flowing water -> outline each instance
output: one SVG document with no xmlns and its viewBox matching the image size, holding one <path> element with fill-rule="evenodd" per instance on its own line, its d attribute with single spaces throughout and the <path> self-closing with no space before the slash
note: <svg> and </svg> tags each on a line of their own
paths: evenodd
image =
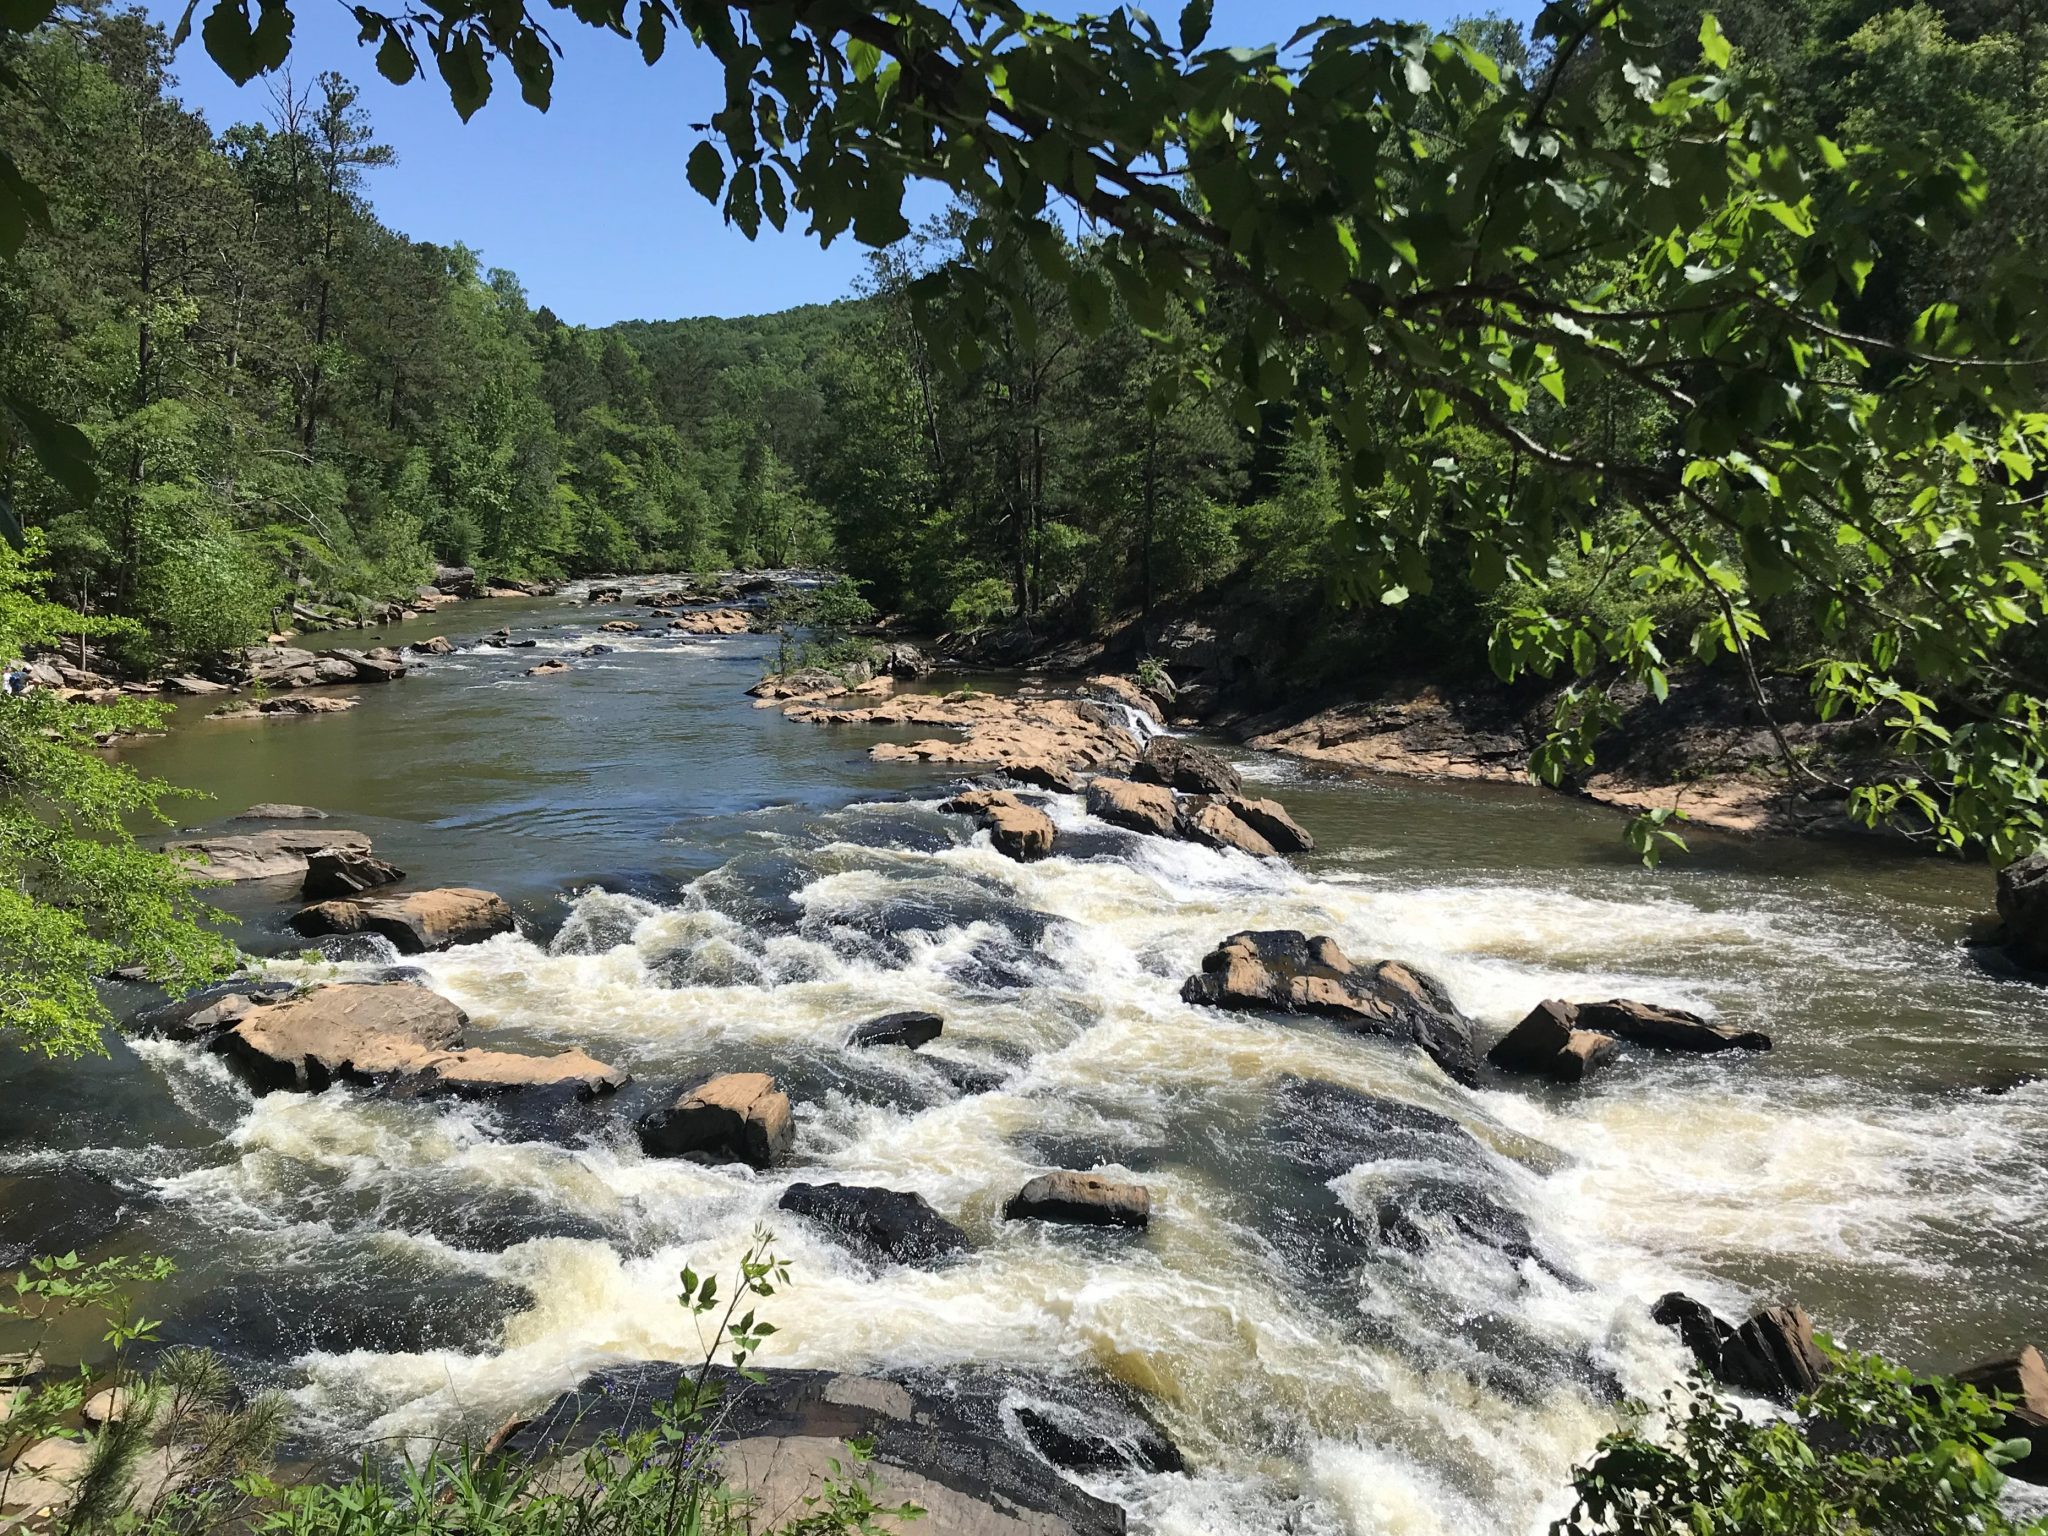
<svg viewBox="0 0 2048 1536">
<path fill-rule="evenodd" d="M 616 1361 L 694 1355 L 675 1274 L 730 1264 L 764 1223 L 796 1269 L 765 1364 L 840 1367 L 994 1365 L 1053 1392 L 1063 1374 L 1102 1371 L 1145 1393 L 1194 1470 L 1094 1478 L 1144 1532 L 1487 1533 L 1532 1529 L 1558 1510 L 1567 1470 L 1611 1421 L 1614 1391 L 1656 1395 L 1683 1363 L 1646 1308 L 1676 1286 L 1729 1310 L 1796 1296 L 1837 1336 L 1925 1367 L 1954 1366 L 2045 1332 L 2048 1268 L 2038 1244 L 2048 1084 L 2032 1084 L 2048 993 L 1978 969 L 1959 945 L 1990 888 L 1985 873 L 1868 848 L 1701 839 L 1697 856 L 1651 873 L 1629 862 L 1613 816 L 1542 793 L 1316 775 L 1271 758 L 1242 761 L 1320 840 L 1294 867 L 1113 832 L 1055 798 L 1063 855 L 1019 866 L 936 808 L 946 785 L 930 769 L 868 760 L 877 732 L 797 725 L 743 697 L 774 642 L 634 636 L 564 676 L 522 675 L 617 612 L 547 599 L 470 605 L 389 633 L 394 641 L 508 625 L 540 646 L 433 661 L 344 715 L 225 725 L 192 708 L 169 735 L 124 749 L 137 769 L 213 794 L 181 817 L 206 826 L 263 799 L 318 803 L 423 883 L 486 885 L 514 901 L 525 931 L 419 961 L 429 982 L 471 1013 L 473 1043 L 583 1046 L 636 1078 L 612 1111 L 539 1131 L 502 1107 L 396 1102 L 357 1092 L 253 1097 L 198 1048 L 141 1041 L 83 1067 L 0 1059 L 0 1242 L 169 1253 L 181 1272 L 148 1306 L 168 1339 L 212 1344 L 248 1378 L 286 1386 L 311 1444 L 473 1432 Z M 1247 926 L 1328 932 L 1355 958 L 1398 957 L 1439 975 L 1488 1040 L 1541 998 L 1634 995 L 1764 1027 L 1778 1044 L 1767 1056 L 1632 1058 L 1585 1086 L 1459 1089 L 1416 1052 L 1322 1027 L 1191 1009 L 1177 989 L 1221 936 Z M 773 1070 L 798 1101 L 796 1155 L 772 1173 L 643 1158 L 629 1130 L 634 1112 L 698 1074 Z M 774 1207 L 797 1178 L 915 1189 L 971 1234 L 972 1256 L 938 1272 L 871 1266 Z M 1470 1156 L 1427 1167 L 1407 1142 L 1304 1161 L 1298 1078 L 1437 1109 L 1477 1137 Z M 1329 1241 L 1431 1180 L 1457 1179 L 1528 1220 L 1534 1258 L 1446 1235 L 1416 1253 Z M 1001 1202 L 1045 1167 L 1102 1165 L 1150 1185 L 1155 1218 L 1143 1235 L 1004 1223 Z M 944 1037 L 921 1053 L 845 1050 L 849 1025 L 903 1007 L 943 1013 Z M 286 892 L 250 886 L 223 893 L 251 951 L 291 956 Z M 363 949 L 338 967 L 282 960 L 286 974 L 347 975 L 393 958 Z"/>
</svg>

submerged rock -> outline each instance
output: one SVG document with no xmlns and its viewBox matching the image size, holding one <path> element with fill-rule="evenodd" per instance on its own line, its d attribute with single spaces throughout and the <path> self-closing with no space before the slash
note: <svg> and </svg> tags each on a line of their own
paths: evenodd
<svg viewBox="0 0 2048 1536">
<path fill-rule="evenodd" d="M 2003 943 L 2016 962 L 2033 969 L 2048 970 L 2048 854 L 2034 854 L 2013 862 L 1999 871 L 1997 878 L 1997 910 L 2003 926 Z"/>
<path fill-rule="evenodd" d="M 639 1122 L 638 1131 L 643 1150 L 652 1157 L 690 1157 L 703 1161 L 740 1161 L 761 1170 L 775 1163 L 795 1142 L 791 1100 L 777 1088 L 774 1078 L 762 1072 L 717 1075 L 682 1093 L 670 1107 L 650 1113 Z"/>
<path fill-rule="evenodd" d="M 1623 999 L 1572 1005 L 1574 1026 L 1646 1046 L 1679 1051 L 1708 1053 L 1731 1049 L 1769 1051 L 1773 1042 L 1764 1032 L 1708 1023 L 1696 1014 Z"/>
<path fill-rule="evenodd" d="M 328 812 L 314 807 L 296 804 L 267 802 L 253 805 L 229 819 L 236 821 L 291 821 L 324 820 L 328 818 Z"/>
<path fill-rule="evenodd" d="M 990 833 L 992 843 L 998 851 L 1017 861 L 1031 861 L 1047 857 L 1052 851 L 1055 839 L 1055 826 L 1044 812 L 1026 804 L 1015 795 L 1005 791 L 979 790 L 957 796 L 941 806 L 943 812 L 975 815 Z"/>
<path fill-rule="evenodd" d="M 1652 1320 L 1675 1330 L 1706 1374 L 1731 1388 L 1784 1403 L 1815 1390 L 1827 1363 L 1814 1341 L 1812 1320 L 1797 1303 L 1764 1308 L 1738 1327 L 1729 1325 L 1702 1303 L 1678 1291 L 1662 1296 L 1652 1309 Z"/>
<path fill-rule="evenodd" d="M 554 658 L 527 669 L 524 676 L 544 676 L 566 672 L 573 669 L 566 659 Z"/>
<path fill-rule="evenodd" d="M 731 1484 L 753 1496 L 762 1510 L 799 1510 L 849 1458 L 848 1441 L 868 1440 L 880 1504 L 915 1503 L 926 1512 L 918 1527 L 943 1536 L 1121 1536 L 1127 1525 L 1123 1508 L 1089 1494 L 1061 1473 L 1052 1456 L 1077 1469 L 1138 1468 L 1143 1458 L 1179 1465 L 1179 1454 L 1142 1409 L 1132 1409 L 1126 1395 L 1067 1381 L 1032 1382 L 985 1370 L 862 1376 L 814 1370 L 764 1370 L 757 1382 L 718 1368 L 708 1378 L 719 1391 L 720 1469 Z M 604 1436 L 648 1427 L 653 1403 L 666 1403 L 695 1372 L 691 1367 L 657 1364 L 630 1367 L 591 1378 L 527 1422 L 507 1427 L 502 1449 L 520 1459 L 572 1458 Z M 1036 1435 L 1021 1420 L 1028 1410 L 1041 1421 Z"/>
<path fill-rule="evenodd" d="M 284 695 L 227 707 L 213 712 L 209 717 L 216 720 L 231 721 L 275 717 L 299 716 L 346 711 L 355 708 L 359 701 L 353 697 Z"/>
<path fill-rule="evenodd" d="M 1032 1178 L 1004 1206 L 1005 1220 L 1030 1220 L 1079 1225 L 1113 1225 L 1143 1228 L 1149 1224 L 1151 1198 L 1145 1186 L 1072 1171 L 1057 1171 Z"/>
<path fill-rule="evenodd" d="M 1619 1047 L 1614 1036 L 1575 1027 L 1576 1010 L 1568 1003 L 1549 999 L 1539 1004 L 1488 1052 L 1487 1061 L 1498 1069 L 1509 1073 L 1546 1076 L 1563 1082 L 1577 1082 L 1613 1057 Z"/>
<path fill-rule="evenodd" d="M 236 882 L 306 875 L 311 855 L 328 850 L 368 854 L 372 841 L 360 832 L 279 829 L 257 833 L 213 836 L 166 843 L 164 851 L 180 863 L 191 878 Z"/>
<path fill-rule="evenodd" d="M 1991 1360 L 1955 1373 L 1955 1379 L 1989 1394 L 2000 1394 L 2012 1400 L 2012 1406 L 2005 1415 L 2001 1432 L 2006 1438 L 2023 1440 L 2031 1447 L 2027 1455 L 2004 1468 L 2009 1475 L 2031 1483 L 2048 1483 L 2048 1364 L 2038 1349 L 2028 1344 L 2016 1354 Z"/>
<path fill-rule="evenodd" d="M 914 1049 L 940 1037 L 943 1030 L 943 1020 L 939 1014 L 919 1011 L 902 1011 L 881 1016 L 858 1025 L 851 1031 L 848 1042 L 850 1046 L 862 1048 L 892 1045 L 899 1045 Z"/>
<path fill-rule="evenodd" d="M 1395 961 L 1383 961 L 1364 969 L 1354 966 L 1331 939 L 1290 930 L 1238 932 L 1204 958 L 1202 973 L 1185 981 L 1181 996 L 1188 1003 L 1241 1011 L 1307 1012 L 1329 1017 L 1359 1031 L 1407 1041 L 1421 1047 L 1448 1076 L 1469 1086 L 1478 1081 L 1470 1023 L 1457 1009 L 1440 983 Z"/>
<path fill-rule="evenodd" d="M 1138 781 L 1160 784 L 1186 793 L 1226 797 L 1236 796 L 1242 791 L 1242 777 L 1218 753 L 1175 737 L 1161 735 L 1149 741 L 1130 776 Z"/>
<path fill-rule="evenodd" d="M 473 888 L 443 888 L 398 896 L 323 901 L 292 916 L 291 927 L 304 937 L 319 937 L 367 932 L 387 938 L 402 953 L 417 954 L 480 941 L 517 928 L 510 907 L 496 894 Z"/>
<path fill-rule="evenodd" d="M 777 1207 L 832 1228 L 869 1255 L 903 1264 L 930 1265 L 967 1251 L 969 1244 L 965 1232 L 939 1214 L 917 1193 L 831 1183 L 824 1184 L 796 1183 L 786 1189 Z"/>
<path fill-rule="evenodd" d="M 328 848 L 309 856 L 307 874 L 300 893 L 306 898 L 315 901 L 351 896 L 375 887 L 404 880 L 405 874 L 393 865 L 364 851 L 347 848 Z"/>
</svg>

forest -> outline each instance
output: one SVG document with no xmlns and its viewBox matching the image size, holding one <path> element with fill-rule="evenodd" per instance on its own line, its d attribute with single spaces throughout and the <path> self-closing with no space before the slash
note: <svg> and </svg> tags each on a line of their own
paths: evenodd
<svg viewBox="0 0 2048 1536">
<path fill-rule="evenodd" d="M 0 135 L 51 201 L 49 226 L 0 269 L 0 386 L 89 433 L 103 492 L 84 504 L 40 467 L 18 422 L 0 428 L 0 510 L 49 576 L 47 595 L 82 613 L 135 620 L 120 641 L 144 667 L 260 640 L 299 598 L 362 611 L 448 562 L 511 578 L 759 565 L 837 564 L 878 606 L 936 629 L 974 628 L 1025 613 L 1078 633 L 1159 603 L 1234 584 L 1327 642 L 1326 667 L 1427 656 L 1482 669 L 1487 635 L 1507 614 L 1599 606 L 1613 563 L 1564 559 L 1534 580 L 1484 583 L 1444 550 L 1399 616 L 1346 603 L 1343 517 L 1329 426 L 1276 399 L 1246 418 L 1220 392 L 1184 389 L 1159 335 L 1230 328 L 1234 295 L 1139 318 L 1116 281 L 1097 281 L 1101 314 L 1080 313 L 1021 232 L 967 202 L 874 256 L 859 296 L 764 317 L 571 327 L 476 251 L 415 241 L 377 219 L 374 177 L 393 158 L 343 77 L 275 78 L 266 122 L 210 126 L 170 91 L 171 39 L 140 14 L 90 5 L 11 45 L 23 88 L 0 95 Z M 2001 253 L 2040 241 L 2048 156 L 2041 56 L 2048 25 L 2021 6 L 1842 3 L 1719 8 L 1738 68 L 1764 83 L 1805 132 L 1850 142 L 1875 132 L 1925 134 L 1983 164 L 1991 192 L 1979 220 L 1946 242 L 1884 236 L 1901 253 L 1854 306 L 1861 329 L 1902 332 L 1929 302 L 1986 283 Z M 934 355 L 925 273 L 980 273 L 1011 294 L 999 331 L 970 358 Z M 1571 401 L 1588 437 L 1648 448 L 1676 429 L 1654 390 L 1607 387 Z M 1423 457 L 1469 467 L 1506 459 L 1501 443 L 1454 417 L 1430 429 Z M 1472 21 L 1463 33 L 1512 68 L 1540 69 L 1544 47 L 1504 21 Z M 1672 74 L 1697 63 L 1697 11 L 1666 3 Z M 1085 232 L 1058 259 L 1084 274 L 1100 254 Z M 1801 659 L 1799 623 L 1774 626 L 1778 662 Z M 1674 620 L 1703 605 L 1696 594 L 1671 598 Z"/>
</svg>

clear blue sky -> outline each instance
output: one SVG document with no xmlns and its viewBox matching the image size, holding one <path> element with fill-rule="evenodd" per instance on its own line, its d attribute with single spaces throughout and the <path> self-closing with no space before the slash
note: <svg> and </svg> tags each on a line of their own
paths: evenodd
<svg viewBox="0 0 2048 1536">
<path fill-rule="evenodd" d="M 574 323 L 758 313 L 845 296 L 862 268 L 861 248 L 846 236 L 825 252 L 796 228 L 780 236 L 766 226 L 753 243 L 728 227 L 684 181 L 683 162 L 696 137 L 687 125 L 704 119 L 719 99 L 719 74 L 706 58 L 675 40 L 656 67 L 646 68 L 632 42 L 590 31 L 562 11 L 554 30 L 564 49 L 548 114 L 529 109 L 502 70 L 492 100 L 464 125 L 432 72 L 401 89 L 380 78 L 346 8 L 332 0 L 299 0 L 292 68 L 301 82 L 330 67 L 358 82 L 381 141 L 394 147 L 397 164 L 372 174 L 370 194 L 384 222 L 415 238 L 476 248 L 486 264 L 516 271 L 531 298 Z M 238 89 L 208 60 L 195 34 L 177 61 L 180 95 L 219 131 L 235 121 L 264 120 L 270 111 L 272 85 L 261 79 Z M 1282 39 L 1303 22 L 1335 12 L 1363 17 L 1383 13 L 1331 0 L 1218 0 L 1212 42 L 1258 44 Z M 1399 0 L 1385 8 L 1404 18 L 1441 24 L 1456 16 L 1493 11 L 1529 20 L 1537 0 Z M 183 9 L 178 0 L 146 0 L 153 14 L 172 26 Z M 1178 15 L 1178 0 L 1154 0 L 1155 14 Z"/>
</svg>

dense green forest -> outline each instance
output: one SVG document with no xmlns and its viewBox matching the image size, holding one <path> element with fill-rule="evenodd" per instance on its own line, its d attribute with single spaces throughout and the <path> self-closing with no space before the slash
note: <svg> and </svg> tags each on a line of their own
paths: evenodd
<svg viewBox="0 0 2048 1536">
<path fill-rule="evenodd" d="M 570 327 L 471 250 L 413 241 L 377 220 L 373 178 L 393 158 L 340 76 L 277 84 L 270 121 L 214 129 L 169 93 L 169 38 L 137 12 L 77 10 L 14 46 L 25 89 L 0 97 L 0 133 L 52 200 L 51 227 L 0 270 L 0 381 L 91 433 L 105 492 L 83 507 L 43 474 L 19 436 L 0 453 L 0 493 L 17 528 L 36 532 L 58 601 L 142 620 L 141 659 L 192 655 L 260 637 L 299 590 L 364 604 L 414 585 L 439 560 L 509 577 L 834 561 L 859 578 L 877 604 L 943 628 L 986 624 L 1023 611 L 1078 628 L 1225 582 L 1246 583 L 1286 621 L 1349 627 L 1370 649 L 1480 659 L 1488 626 L 1521 604 L 1597 604 L 1602 572 L 1558 567 L 1543 584 L 1485 590 L 1448 567 L 1399 616 L 1345 617 L 1330 579 L 1342 523 L 1324 426 L 1278 407 L 1240 422 L 1220 394 L 1184 388 L 1156 333 L 1233 325 L 1228 295 L 1138 324 L 1114 284 L 1101 284 L 1105 316 L 1081 317 L 1013 230 L 964 206 L 876 257 L 861 297 L 766 317 Z M 1863 4 L 1724 11 L 1740 59 L 1820 134 L 1923 132 L 1985 164 L 1992 193 L 1982 220 L 1945 244 L 1894 239 L 1900 253 L 1858 302 L 1859 327 L 1901 330 L 1927 302 L 1982 282 L 2002 252 L 2037 245 L 2048 210 L 2048 124 L 2041 97 L 2047 24 L 2022 7 Z M 924 273 L 950 264 L 1003 281 L 1013 295 L 997 343 L 936 359 L 915 320 Z M 1592 437 L 1652 442 L 1670 423 L 1653 393 L 1610 388 L 1573 402 Z M 1512 26 L 1473 22 L 1466 32 L 1508 63 L 1533 70 L 1541 54 Z M 1501 459 L 1504 448 L 1453 419 L 1436 430 L 1445 462 Z M 1670 37 L 1694 38 L 1698 19 L 1671 6 Z M 1673 45 L 1672 71 L 1691 64 L 1689 42 Z"/>
</svg>

